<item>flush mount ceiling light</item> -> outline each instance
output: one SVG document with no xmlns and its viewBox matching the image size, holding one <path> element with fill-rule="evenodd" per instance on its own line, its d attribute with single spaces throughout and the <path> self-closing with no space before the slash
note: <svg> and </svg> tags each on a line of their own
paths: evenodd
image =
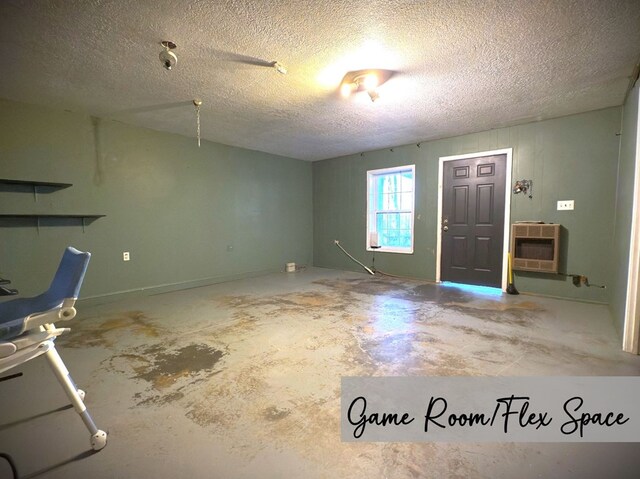
<svg viewBox="0 0 640 479">
<path fill-rule="evenodd" d="M 346 73 L 341 83 L 340 91 L 343 97 L 348 97 L 352 94 L 359 92 L 366 91 L 373 102 L 379 98 L 378 87 L 387 81 L 393 75 L 393 71 L 380 69 L 367 69 L 363 70 L 351 71 Z"/>
</svg>

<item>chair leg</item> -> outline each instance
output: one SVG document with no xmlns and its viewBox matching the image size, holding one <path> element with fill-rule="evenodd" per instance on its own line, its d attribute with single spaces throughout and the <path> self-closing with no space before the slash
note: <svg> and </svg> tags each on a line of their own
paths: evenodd
<svg viewBox="0 0 640 479">
<path fill-rule="evenodd" d="M 61 385 L 76 411 L 80 416 L 91 435 L 90 440 L 92 448 L 97 451 L 105 447 L 107 440 L 107 434 L 103 431 L 97 428 L 86 407 L 78 390 L 70 376 L 69 372 L 63 362 L 52 341 L 49 350 L 44 354 L 48 362 Z"/>
</svg>

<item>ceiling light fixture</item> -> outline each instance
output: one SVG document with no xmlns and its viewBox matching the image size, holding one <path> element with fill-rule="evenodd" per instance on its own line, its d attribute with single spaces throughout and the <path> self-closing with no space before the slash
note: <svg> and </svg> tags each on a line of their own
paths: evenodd
<svg viewBox="0 0 640 479">
<path fill-rule="evenodd" d="M 366 91 L 373 103 L 379 98 L 378 87 L 384 83 L 392 76 L 394 72 L 390 70 L 374 69 L 367 69 L 347 72 L 343 78 L 340 89 L 342 96 L 346 98 L 352 94 L 357 92 Z"/>
<path fill-rule="evenodd" d="M 160 52 L 159 57 L 162 63 L 163 67 L 167 70 L 171 70 L 177 63 L 177 56 L 171 50 L 175 49 L 177 46 L 174 42 L 168 41 L 162 41 L 161 44 L 164 49 Z"/>
</svg>

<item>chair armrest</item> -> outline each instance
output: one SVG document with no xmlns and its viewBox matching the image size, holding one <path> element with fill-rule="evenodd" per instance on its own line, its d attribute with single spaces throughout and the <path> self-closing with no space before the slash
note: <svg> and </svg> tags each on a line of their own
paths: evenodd
<svg viewBox="0 0 640 479">
<path fill-rule="evenodd" d="M 29 316 L 25 319 L 23 332 L 33 329 L 46 324 L 50 324 L 62 320 L 70 320 L 74 318 L 77 312 L 74 306 L 76 299 L 74 298 L 68 298 L 63 300 L 62 305 L 47 311 L 35 313 Z"/>
</svg>

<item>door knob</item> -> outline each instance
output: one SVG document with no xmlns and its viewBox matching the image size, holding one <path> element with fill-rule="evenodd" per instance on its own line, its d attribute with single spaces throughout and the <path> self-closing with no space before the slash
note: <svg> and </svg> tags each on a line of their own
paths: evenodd
<svg viewBox="0 0 640 479">
<path fill-rule="evenodd" d="M 443 227 L 443 231 L 445 231 L 445 232 L 449 230 L 447 229 L 449 229 L 447 225 L 444 225 Z"/>
</svg>

